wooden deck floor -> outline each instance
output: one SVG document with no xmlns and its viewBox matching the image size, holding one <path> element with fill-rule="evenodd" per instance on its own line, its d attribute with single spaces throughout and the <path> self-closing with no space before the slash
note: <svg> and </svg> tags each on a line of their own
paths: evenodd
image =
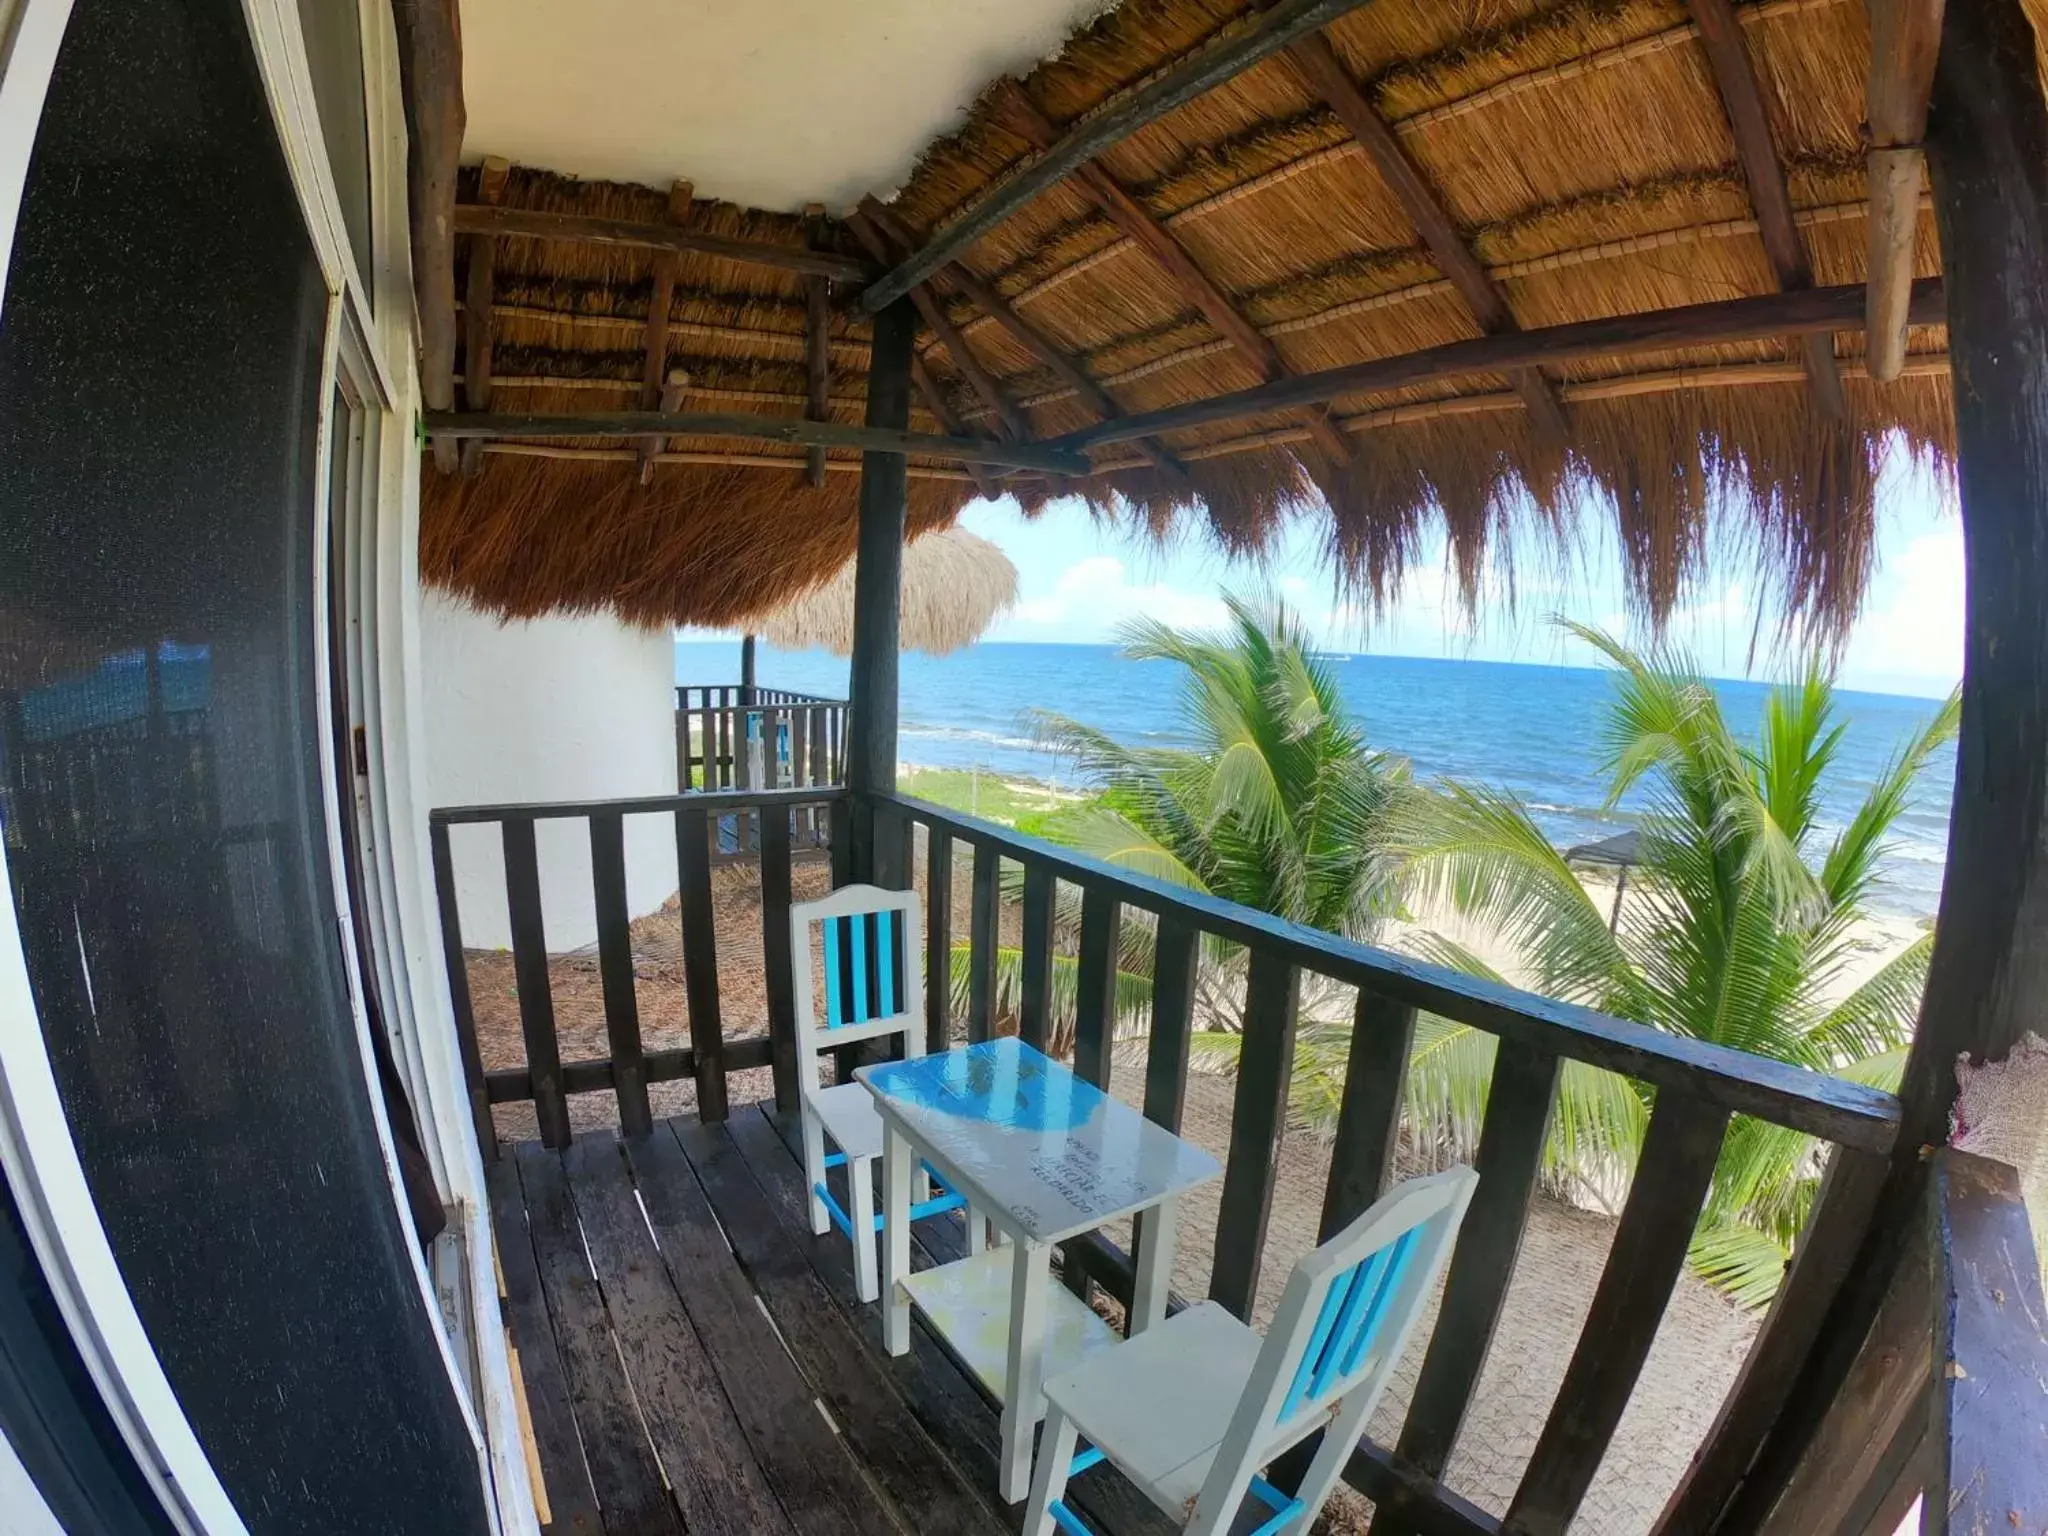
<svg viewBox="0 0 2048 1536">
<path fill-rule="evenodd" d="M 997 1409 L 919 1321 L 909 1356 L 893 1360 L 882 1352 L 878 1310 L 855 1301 L 847 1241 L 809 1234 L 789 1126 L 752 1104 L 721 1126 L 666 1120 L 644 1142 L 625 1144 L 608 1132 L 583 1135 L 563 1154 L 527 1142 L 507 1150 L 489 1173 L 509 1324 L 521 1364 L 554 1536 L 671 1536 L 675 1533 L 882 1533 L 924 1536 L 1015 1531 L 1021 1514 L 996 1496 Z M 1076 1480 L 1069 1498 L 1100 1536 L 1152 1536 L 1172 1528 L 1117 1472 L 1102 1466 Z M 913 1260 L 920 1266 L 958 1256 L 964 1237 L 957 1215 L 920 1224 Z"/>
</svg>

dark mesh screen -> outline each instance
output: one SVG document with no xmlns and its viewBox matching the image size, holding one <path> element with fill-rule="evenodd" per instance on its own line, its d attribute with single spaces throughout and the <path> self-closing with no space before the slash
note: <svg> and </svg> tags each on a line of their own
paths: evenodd
<svg viewBox="0 0 2048 1536">
<path fill-rule="evenodd" d="M 41 1019 L 88 1180 L 144 1322 L 187 1413 L 252 1531 L 469 1533 L 486 1528 L 479 1469 L 439 1356 L 384 1170 L 346 995 L 320 793 L 314 637 L 324 613 L 314 591 L 320 344 L 326 302 L 235 0 L 79 0 L 39 132 L 0 331 L 0 759 L 7 857 Z"/>
</svg>

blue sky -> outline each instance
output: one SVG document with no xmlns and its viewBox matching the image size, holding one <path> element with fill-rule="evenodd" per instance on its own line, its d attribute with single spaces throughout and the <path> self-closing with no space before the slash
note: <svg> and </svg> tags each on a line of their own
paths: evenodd
<svg viewBox="0 0 2048 1536">
<path fill-rule="evenodd" d="M 1519 564 L 1512 604 L 1499 592 L 1484 597 L 1476 624 L 1468 619 L 1446 574 L 1441 544 L 1425 550 L 1385 613 L 1376 615 L 1342 603 L 1319 556 L 1319 517 L 1306 518 L 1290 530 L 1262 567 L 1228 563 L 1198 540 L 1167 550 L 1095 521 L 1079 499 L 1051 503 L 1030 520 L 1008 499 L 970 504 L 961 523 L 1004 549 L 1020 572 L 1019 602 L 985 638 L 1024 643 L 1105 643 L 1133 616 L 1151 615 L 1183 627 L 1214 627 L 1223 620 L 1222 591 L 1256 593 L 1269 583 L 1297 609 L 1325 649 L 1351 652 L 1575 665 L 1598 664 L 1588 648 L 1547 621 L 1558 613 L 1640 641 L 1627 622 L 1620 568 L 1611 540 L 1594 535 L 1568 574 L 1553 573 L 1539 551 Z M 1845 648 L 1838 680 L 1848 688 L 1936 697 L 1946 694 L 1960 677 L 1963 627 L 1963 550 L 1953 494 L 1908 471 L 1888 469 L 1880 481 L 1878 564 L 1864 608 Z M 1783 668 L 1767 642 L 1751 655 L 1756 616 L 1755 587 L 1746 572 L 1721 569 L 1675 613 L 1669 632 L 1710 675 L 1772 677 Z"/>
<path fill-rule="evenodd" d="M 1082 643 L 1110 641 L 1123 621 L 1143 613 L 1183 626 L 1213 627 L 1222 618 L 1220 591 L 1254 591 L 1269 581 L 1294 605 L 1327 649 L 1402 655 L 1593 665 L 1588 648 L 1547 622 L 1558 613 L 1627 635 L 1623 589 L 1612 541 L 1595 539 L 1568 575 L 1551 573 L 1540 556 L 1522 561 L 1512 605 L 1499 593 L 1484 599 L 1476 626 L 1466 617 L 1445 571 L 1441 546 L 1426 550 L 1386 613 L 1375 616 L 1341 604 L 1319 555 L 1316 519 L 1292 528 L 1265 568 L 1227 564 L 1214 550 L 1194 544 L 1165 551 L 1095 522 L 1080 501 L 1055 502 L 1029 520 L 1007 499 L 972 504 L 961 517 L 964 526 L 1002 546 L 1020 571 L 1019 605 L 989 632 L 990 641 Z M 1839 681 L 1850 688 L 1940 697 L 1960 676 L 1963 623 L 1963 541 L 1951 497 L 1915 475 L 1887 473 L 1880 484 L 1878 565 L 1867 601 L 1844 652 Z M 1750 664 L 1755 618 L 1754 586 L 1740 570 L 1725 569 L 1685 602 L 1670 631 L 1713 676 L 1775 675 L 1780 661 L 1765 644 Z"/>
</svg>

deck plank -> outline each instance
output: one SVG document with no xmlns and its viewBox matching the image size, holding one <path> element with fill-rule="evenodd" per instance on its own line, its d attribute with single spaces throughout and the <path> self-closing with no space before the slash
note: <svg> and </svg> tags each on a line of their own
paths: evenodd
<svg viewBox="0 0 2048 1536">
<path fill-rule="evenodd" d="M 570 1394 L 548 1313 L 527 1221 L 518 1171 L 511 1159 L 499 1158 L 486 1166 L 486 1182 L 504 1291 L 506 1324 L 517 1352 L 531 1429 L 544 1486 L 551 1536 L 599 1536 L 604 1527 L 575 1423 Z"/>
<path fill-rule="evenodd" d="M 602 1286 L 618 1350 L 651 1439 L 692 1536 L 715 1533 L 788 1532 L 792 1529 L 752 1454 L 722 1386 L 641 1215 L 617 1139 L 606 1131 L 582 1137 L 563 1158 L 591 1263 Z"/>
<path fill-rule="evenodd" d="M 795 1128 L 758 1111 L 735 1117 L 728 1128 L 785 1227 L 803 1245 L 826 1288 L 854 1320 L 868 1346 L 877 1352 L 913 1411 L 974 1483 L 993 1501 L 998 1483 L 999 1426 L 998 1409 L 914 1312 L 910 1355 L 893 1358 L 882 1352 L 879 1309 L 859 1302 L 853 1289 L 849 1245 L 835 1233 L 818 1240 L 809 1236 L 799 1161 L 785 1139 Z M 1069 1502 L 1079 1507 L 1090 1528 L 1104 1536 L 1169 1536 L 1178 1529 L 1127 1480 L 1105 1465 L 1082 1474 L 1070 1484 Z M 934 1264 L 921 1223 L 911 1245 L 913 1268 L 922 1270 Z M 1005 1509 L 1005 1522 L 1014 1527 L 1024 1513 L 1022 1504 Z M 953 1225 L 930 1234 L 943 1246 Z"/>
<path fill-rule="evenodd" d="M 558 1155 L 535 1143 L 521 1143 L 515 1153 L 537 1270 L 577 1428 L 607 1536 L 681 1536 L 682 1527 L 644 1430 L 613 1340 L 604 1295 L 587 1261 L 567 1179 Z"/>
<path fill-rule="evenodd" d="M 930 1437 L 896 1391 L 879 1361 L 860 1341 L 790 1233 L 783 1226 L 726 1127 L 677 1121 L 667 1122 L 696 1171 L 718 1219 L 783 1336 L 853 1448 L 913 1532 L 997 1533 L 1007 1528 Z"/>
<path fill-rule="evenodd" d="M 669 1121 L 644 1143 L 626 1147 L 641 1200 L 667 1270 L 730 1403 L 753 1456 L 795 1528 L 809 1536 L 898 1536 L 898 1527 L 864 1486 L 852 1454 L 826 1421 L 811 1390 L 767 1316 L 720 1229 Z"/>
</svg>

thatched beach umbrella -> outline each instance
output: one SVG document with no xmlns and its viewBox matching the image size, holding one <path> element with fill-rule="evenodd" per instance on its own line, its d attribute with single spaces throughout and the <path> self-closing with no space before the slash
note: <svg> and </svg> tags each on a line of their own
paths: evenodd
<svg viewBox="0 0 2048 1536">
<path fill-rule="evenodd" d="M 1017 571 L 998 546 L 961 528 L 951 527 L 916 538 L 906 546 L 903 556 L 899 648 L 941 656 L 975 642 L 1017 599 Z M 783 651 L 822 647 L 842 657 L 851 654 L 854 622 L 855 564 L 850 560 L 823 584 L 744 626 Z"/>
</svg>

